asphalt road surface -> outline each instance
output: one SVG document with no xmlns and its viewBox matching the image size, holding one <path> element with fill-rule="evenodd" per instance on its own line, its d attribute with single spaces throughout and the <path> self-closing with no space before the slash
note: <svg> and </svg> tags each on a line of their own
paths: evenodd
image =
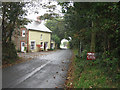
<svg viewBox="0 0 120 90">
<path fill-rule="evenodd" d="M 64 87 L 64 83 L 67 76 L 68 65 L 69 65 L 71 57 L 72 57 L 72 51 L 70 50 L 59 50 L 55 51 L 52 51 L 54 52 L 46 55 L 43 55 L 28 61 L 18 64 L 15 65 L 10 67 L 4 68 L 2 72 L 3 77 L 2 84 L 3 88 L 57 88 L 62 88 Z"/>
</svg>

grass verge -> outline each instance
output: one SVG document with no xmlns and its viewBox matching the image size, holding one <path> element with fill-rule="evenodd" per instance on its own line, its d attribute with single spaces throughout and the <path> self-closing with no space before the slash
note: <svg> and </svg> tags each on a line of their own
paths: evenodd
<svg viewBox="0 0 120 90">
<path fill-rule="evenodd" d="M 71 81 L 69 80 L 69 81 L 66 85 L 67 88 L 120 88 L 120 83 L 116 82 L 114 82 L 107 76 L 106 72 L 102 72 L 104 71 L 104 68 L 100 68 L 98 64 L 95 64 L 95 61 L 94 64 L 92 60 L 88 60 L 81 58 L 76 58 L 75 56 L 73 61 L 72 59 L 72 67 L 71 71 L 72 71 L 70 76 L 68 76 L 69 79 L 71 78 L 72 80 Z M 73 50 L 74 54 L 78 53 L 77 52 L 77 50 Z"/>
</svg>

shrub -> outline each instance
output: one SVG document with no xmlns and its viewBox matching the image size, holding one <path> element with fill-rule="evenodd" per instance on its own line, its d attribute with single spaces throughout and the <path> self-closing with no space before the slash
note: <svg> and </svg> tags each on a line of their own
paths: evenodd
<svg viewBox="0 0 120 90">
<path fill-rule="evenodd" d="M 10 43 L 3 44 L 2 47 L 2 54 L 3 64 L 5 62 L 6 63 L 10 63 L 18 58 L 16 49 L 15 48 L 15 44 L 14 46 L 13 42 L 8 42 Z"/>
<path fill-rule="evenodd" d="M 49 51 L 53 51 L 55 49 L 50 49 L 52 48 L 48 49 Z"/>
</svg>

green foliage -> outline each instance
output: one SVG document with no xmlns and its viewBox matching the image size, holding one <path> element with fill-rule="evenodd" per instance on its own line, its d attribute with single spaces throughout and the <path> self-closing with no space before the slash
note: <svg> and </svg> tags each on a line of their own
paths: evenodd
<svg viewBox="0 0 120 90">
<path fill-rule="evenodd" d="M 60 43 L 60 38 L 56 35 L 52 35 L 52 41 L 53 39 L 56 43 Z"/>
<path fill-rule="evenodd" d="M 75 80 L 73 84 L 74 84 L 74 88 L 110 88 L 117 87 L 118 89 L 119 85 L 120 77 L 120 72 L 119 74 L 117 70 L 116 72 L 117 64 L 117 60 L 118 62 L 117 58 L 109 59 L 111 58 L 103 59 L 98 58 L 95 60 L 87 60 L 86 58 L 87 50 L 84 50 L 82 54 L 83 57 L 81 58 L 75 58 L 75 69 L 74 73 L 75 75 L 74 79 L 75 77 L 74 81 Z M 77 50 L 74 50 L 74 54 L 77 54 Z"/>
<path fill-rule="evenodd" d="M 46 23 L 46 25 L 51 31 L 52 29 L 52 40 L 54 40 L 58 47 L 59 48 L 61 41 L 65 36 L 65 29 L 64 24 L 64 20 L 60 18 L 56 18 L 52 20 L 48 20 Z"/>
<path fill-rule="evenodd" d="M 120 52 L 116 47 L 119 48 L 119 46 L 118 44 L 120 40 L 118 39 L 120 35 L 118 28 L 120 28 L 120 25 L 118 20 L 120 19 L 119 17 L 120 13 L 117 13 L 120 11 L 118 3 L 81 3 L 77 2 L 73 3 L 73 6 L 70 6 L 68 2 L 66 3 L 60 3 L 65 11 L 65 17 L 64 15 L 65 21 L 66 31 L 69 36 L 71 36 L 73 41 L 77 44 L 78 40 L 81 40 L 84 45 L 81 47 L 85 48 L 89 48 L 85 46 L 91 46 L 91 49 L 94 48 L 96 52 L 104 52 L 108 51 L 112 54 L 113 51 L 115 56 L 119 57 L 118 52 Z M 112 17 L 109 16 L 113 15 L 112 16 Z M 70 46 L 75 46 L 73 45 L 72 45 Z M 113 50 L 117 49 L 116 50 L 116 51 Z M 89 6 L 89 10 L 88 8 Z"/>
<path fill-rule="evenodd" d="M 41 20 L 51 20 L 55 18 L 58 18 L 59 16 L 59 14 L 54 12 L 56 9 L 56 5 L 52 5 L 51 2 L 46 3 L 48 4 L 43 3 L 45 4 L 41 3 L 42 8 L 46 9 L 47 12 L 43 15 L 42 15 L 38 18 Z M 42 6 L 42 4 L 43 4 L 43 5 Z"/>
<path fill-rule="evenodd" d="M 28 50 L 27 49 L 27 47 L 24 47 L 24 51 Z"/>
<path fill-rule="evenodd" d="M 26 11 L 22 8 L 25 7 L 26 3 L 24 2 L 2 2 L 2 44 L 3 52 L 2 56 L 3 58 L 3 62 L 7 63 L 11 63 L 10 62 L 15 60 L 16 58 L 17 60 L 17 54 L 14 44 L 12 42 L 12 38 L 13 32 L 17 29 L 22 25 L 26 24 L 28 21 L 26 18 L 23 18 L 24 15 L 26 15 L 25 11 L 26 13 Z"/>
<path fill-rule="evenodd" d="M 51 48 L 47 50 L 52 51 L 55 50 Z"/>
<path fill-rule="evenodd" d="M 4 48 L 2 48 L 2 57 L 3 61 L 1 62 L 6 63 L 8 63 L 6 64 L 13 62 L 17 59 L 18 59 L 17 52 L 15 48 L 15 47 L 14 43 L 10 42 L 6 44 L 4 44 Z"/>
<path fill-rule="evenodd" d="M 109 88 L 113 86 L 114 85 L 111 86 L 106 83 L 107 81 L 107 77 L 106 76 L 102 74 L 101 70 L 94 68 L 88 68 L 90 67 L 86 68 L 86 71 L 83 71 L 80 76 L 81 76 L 78 81 L 77 80 L 74 86 L 74 88 Z"/>
<path fill-rule="evenodd" d="M 42 20 L 47 20 L 45 19 L 51 20 L 55 18 L 59 17 L 59 15 L 55 13 L 51 13 L 51 14 L 46 13 L 46 15 L 45 13 L 42 17 L 41 15 L 39 19 Z"/>
<path fill-rule="evenodd" d="M 63 46 L 67 46 L 68 44 L 68 42 L 63 42 Z"/>
<path fill-rule="evenodd" d="M 56 34 L 60 39 L 63 39 L 65 35 L 65 30 L 64 23 L 64 19 L 58 18 L 56 18 L 52 20 L 48 20 L 46 23 L 46 25 L 49 29 L 50 28 L 51 31 L 52 29 L 52 34 Z"/>
<path fill-rule="evenodd" d="M 98 68 L 102 68 L 103 72 L 105 72 L 108 77 L 115 81 L 119 81 L 120 79 L 119 74 L 118 74 L 120 70 L 120 54 L 119 56 L 120 50 L 120 44 L 119 46 L 120 40 L 120 21 L 119 23 L 120 17 L 120 3 L 116 2 L 108 3 L 98 3 L 100 2 L 94 3 L 90 2 L 88 3 L 74 2 L 70 7 L 69 3 L 70 4 L 69 2 L 65 3 L 61 3 L 61 5 L 63 8 L 65 14 L 64 19 L 65 17 L 65 26 L 67 34 L 71 37 L 72 37 L 71 45 L 69 45 L 73 48 L 78 48 L 78 52 L 80 50 L 79 45 L 80 47 L 80 41 L 82 42 L 82 46 L 83 50 L 82 55 L 81 53 L 82 58 L 77 58 L 81 60 L 76 60 L 77 64 L 80 64 L 76 67 L 80 67 L 79 70 L 81 71 L 80 69 L 81 67 L 83 71 L 84 66 L 82 66 L 86 64 L 89 66 L 98 66 Z M 91 51 L 95 51 L 96 55 L 96 60 L 88 61 L 86 62 L 86 53 Z M 84 61 L 84 62 L 82 61 L 83 59 Z M 83 65 L 81 65 L 82 62 Z M 116 78 L 118 79 L 115 79 Z"/>
<path fill-rule="evenodd" d="M 26 24 L 26 23 L 28 20 L 24 18 L 23 19 L 23 15 L 26 15 L 25 10 L 23 10 L 23 7 L 25 7 L 25 3 L 17 2 L 2 2 L 2 13 L 3 11 L 2 16 L 2 40 L 3 44 L 7 42 L 11 41 L 12 34 L 14 31 L 16 29 L 20 27 L 20 25 L 22 25 Z"/>
</svg>

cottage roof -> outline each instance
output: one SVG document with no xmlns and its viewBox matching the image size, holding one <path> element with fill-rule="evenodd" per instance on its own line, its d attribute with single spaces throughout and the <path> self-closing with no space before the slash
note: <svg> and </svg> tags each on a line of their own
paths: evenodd
<svg viewBox="0 0 120 90">
<path fill-rule="evenodd" d="M 45 25 L 37 21 L 32 21 L 32 22 L 27 24 L 27 25 L 24 26 L 28 29 L 29 29 L 37 31 L 48 32 L 52 32 L 52 31 L 48 29 Z"/>
</svg>

